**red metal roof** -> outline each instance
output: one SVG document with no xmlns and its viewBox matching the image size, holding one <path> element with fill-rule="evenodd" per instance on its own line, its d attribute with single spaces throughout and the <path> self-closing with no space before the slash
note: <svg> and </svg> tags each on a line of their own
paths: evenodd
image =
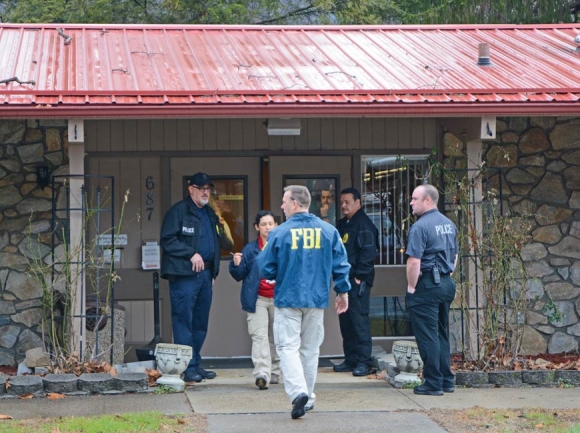
<svg viewBox="0 0 580 433">
<path fill-rule="evenodd" d="M 380 116 L 415 115 L 427 116 L 497 114 L 572 114 L 580 112 L 580 52 L 573 40 L 580 32 L 580 24 L 543 25 L 417 26 L 325 26 L 309 27 L 223 26 L 31 25 L 1 23 L 0 28 L 0 81 L 15 77 L 35 84 L 20 84 L 14 81 L 0 85 L 0 117 L 87 117 L 271 116 Z M 489 43 L 492 67 L 477 66 L 478 46 L 481 41 Z"/>
</svg>

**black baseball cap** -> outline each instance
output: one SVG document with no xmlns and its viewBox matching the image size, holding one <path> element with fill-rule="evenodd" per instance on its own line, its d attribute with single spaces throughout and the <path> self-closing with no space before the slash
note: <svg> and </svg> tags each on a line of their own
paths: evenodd
<svg viewBox="0 0 580 433">
<path fill-rule="evenodd" d="M 198 172 L 189 178 L 189 184 L 192 185 L 196 185 L 201 187 L 208 184 L 212 187 L 214 187 L 214 184 L 212 183 L 210 178 L 206 173 Z"/>
</svg>

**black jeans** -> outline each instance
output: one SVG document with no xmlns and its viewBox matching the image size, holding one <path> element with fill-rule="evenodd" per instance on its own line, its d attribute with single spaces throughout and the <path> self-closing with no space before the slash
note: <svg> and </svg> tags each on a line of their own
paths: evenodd
<svg viewBox="0 0 580 433">
<path fill-rule="evenodd" d="M 346 312 L 339 315 L 339 321 L 341 333 L 343 340 L 343 348 L 346 362 L 354 366 L 361 363 L 371 367 L 372 365 L 371 353 L 372 349 L 372 340 L 369 315 L 370 305 L 370 287 L 367 286 L 362 296 L 359 296 L 359 286 L 352 278 L 351 283 L 352 288 L 349 294 L 349 306 Z"/>
<path fill-rule="evenodd" d="M 455 296 L 455 283 L 450 275 L 441 275 L 440 284 L 435 284 L 431 273 L 425 273 L 420 277 L 414 294 L 406 293 L 406 306 L 410 317 L 413 330 L 422 360 L 424 364 L 423 371 L 423 376 L 426 386 L 435 391 L 454 386 L 454 376 L 450 368 L 449 317 L 450 306 Z"/>
</svg>

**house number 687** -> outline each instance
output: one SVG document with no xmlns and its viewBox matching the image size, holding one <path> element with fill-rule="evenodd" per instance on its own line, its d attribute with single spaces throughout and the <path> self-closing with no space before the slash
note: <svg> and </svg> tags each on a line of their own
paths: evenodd
<svg viewBox="0 0 580 433">
<path fill-rule="evenodd" d="M 150 221 L 152 217 L 154 209 L 154 194 L 153 190 L 155 186 L 153 176 L 148 176 L 145 180 L 145 186 L 148 191 L 146 193 L 145 203 L 146 207 L 148 221 Z"/>
</svg>

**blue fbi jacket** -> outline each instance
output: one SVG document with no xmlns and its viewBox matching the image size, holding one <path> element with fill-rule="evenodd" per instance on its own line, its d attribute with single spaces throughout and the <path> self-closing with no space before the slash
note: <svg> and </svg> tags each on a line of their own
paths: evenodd
<svg viewBox="0 0 580 433">
<path fill-rule="evenodd" d="M 333 226 L 306 212 L 302 212 L 293 215 L 284 223 L 271 231 L 266 244 L 256 260 L 261 278 L 276 280 L 274 299 L 275 306 L 281 308 L 327 308 L 329 304 L 329 296 L 331 276 L 335 284 L 334 290 L 339 294 L 350 291 L 349 274 L 350 267 L 345 249 L 338 232 Z"/>
</svg>

